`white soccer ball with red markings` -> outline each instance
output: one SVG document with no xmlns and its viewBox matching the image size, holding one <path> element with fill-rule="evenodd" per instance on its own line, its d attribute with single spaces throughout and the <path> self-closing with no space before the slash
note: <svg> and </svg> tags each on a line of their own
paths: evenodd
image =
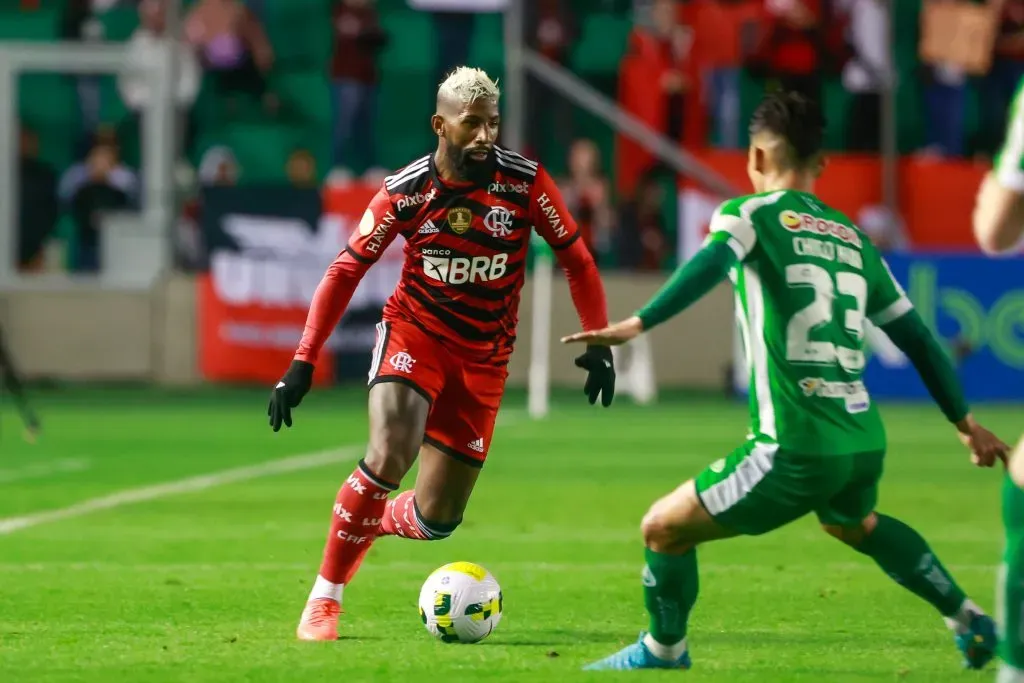
<svg viewBox="0 0 1024 683">
<path fill-rule="evenodd" d="M 499 583 L 491 573 L 481 566 L 470 562 L 454 562 L 438 568 L 424 581 L 419 598 L 419 611 L 421 619 L 429 632 L 446 643 L 475 643 L 483 640 L 494 631 L 502 617 L 503 599 Z"/>
</svg>

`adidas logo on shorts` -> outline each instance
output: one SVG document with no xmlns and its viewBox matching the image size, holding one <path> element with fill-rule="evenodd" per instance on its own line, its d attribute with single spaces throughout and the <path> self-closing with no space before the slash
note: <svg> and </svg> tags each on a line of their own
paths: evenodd
<svg viewBox="0 0 1024 683">
<path fill-rule="evenodd" d="M 481 437 L 470 442 L 467 447 L 472 450 L 479 453 L 484 453 L 484 441 Z"/>
</svg>

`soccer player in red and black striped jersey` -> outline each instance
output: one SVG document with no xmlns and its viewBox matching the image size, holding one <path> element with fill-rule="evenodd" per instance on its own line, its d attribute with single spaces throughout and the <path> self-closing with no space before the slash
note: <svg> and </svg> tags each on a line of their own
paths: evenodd
<svg viewBox="0 0 1024 683">
<path fill-rule="evenodd" d="M 369 448 L 338 494 L 321 567 L 296 633 L 303 640 L 336 640 L 343 592 L 376 536 L 391 535 L 420 540 L 446 539 L 457 527 L 488 452 L 515 339 L 520 291 L 525 281 L 526 259 L 531 230 L 536 230 L 554 249 L 565 272 L 583 328 L 600 330 L 607 322 L 605 297 L 598 271 L 551 177 L 540 164 L 497 145 L 499 117 L 497 85 L 481 70 L 460 66 L 440 85 L 432 127 L 438 138 L 437 149 L 386 178 L 345 249 L 330 266 L 313 299 L 303 337 L 288 372 L 272 393 L 269 411 L 273 428 L 291 424 L 291 410 L 308 390 L 319 350 L 336 326 L 361 277 L 400 234 L 405 238 L 405 264 L 398 287 L 385 305 L 369 376 Z M 575 361 L 589 373 L 585 389 L 591 402 L 612 403 L 615 377 L 610 350 L 594 346 Z M 418 457 L 420 466 L 414 489 L 390 497 Z"/>
</svg>

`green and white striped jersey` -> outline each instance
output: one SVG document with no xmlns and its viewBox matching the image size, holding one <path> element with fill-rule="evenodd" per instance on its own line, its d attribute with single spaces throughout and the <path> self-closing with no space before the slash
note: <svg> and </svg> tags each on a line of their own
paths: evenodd
<svg viewBox="0 0 1024 683">
<path fill-rule="evenodd" d="M 722 203 L 712 219 L 708 241 L 726 243 L 740 259 L 729 275 L 735 285 L 737 318 L 743 336 L 750 376 L 751 437 L 798 453 L 836 455 L 884 449 L 886 432 L 862 380 L 865 363 L 865 319 L 882 326 L 912 311 L 912 305 L 877 250 L 846 216 L 824 204 L 812 194 L 794 191 L 778 191 L 741 197 Z"/>
<path fill-rule="evenodd" d="M 1002 187 L 1024 194 L 1024 79 L 1018 86 L 1008 116 L 1007 130 L 1003 144 L 995 159 L 993 165 L 996 177 Z"/>
</svg>

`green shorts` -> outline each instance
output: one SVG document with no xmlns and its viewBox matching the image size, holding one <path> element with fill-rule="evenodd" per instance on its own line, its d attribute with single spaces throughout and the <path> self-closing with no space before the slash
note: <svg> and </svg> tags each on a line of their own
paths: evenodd
<svg viewBox="0 0 1024 683">
<path fill-rule="evenodd" d="M 877 501 L 877 486 L 883 470 L 884 450 L 844 455 L 808 455 L 789 452 L 775 446 L 751 441 L 702 471 L 696 478 L 696 489 L 702 504 L 719 524 L 740 534 L 757 535 L 771 531 L 814 511 L 823 525 L 856 526 L 873 511 Z"/>
<path fill-rule="evenodd" d="M 1004 479 L 1002 500 L 1003 504 L 1003 515 L 1006 537 L 1003 561 L 1000 569 L 997 596 L 997 615 L 1000 628 L 1000 653 L 1005 669 L 1002 673 L 1006 681 L 1024 681 L 1024 492 L 1006 475 Z"/>
</svg>

